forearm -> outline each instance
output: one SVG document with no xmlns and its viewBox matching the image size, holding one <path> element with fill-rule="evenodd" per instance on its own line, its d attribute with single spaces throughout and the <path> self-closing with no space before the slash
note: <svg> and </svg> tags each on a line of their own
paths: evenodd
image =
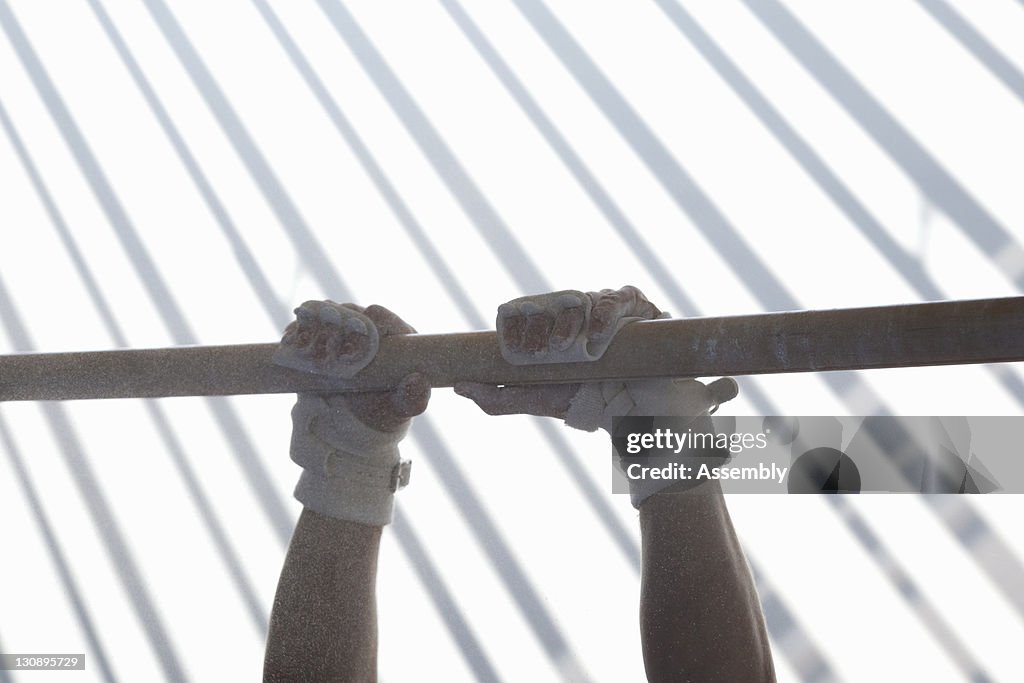
<svg viewBox="0 0 1024 683">
<path fill-rule="evenodd" d="M 299 519 L 289 547 L 273 604 L 264 665 L 264 681 L 327 680 L 376 681 L 377 636 L 375 583 L 381 528 L 328 517 L 305 509 Z"/>
<path fill-rule="evenodd" d="M 645 665 L 650 681 L 774 681 L 774 672 L 760 604 L 750 571 L 737 538 L 718 482 L 709 482 L 685 494 L 662 493 L 649 497 L 640 507 L 642 543 L 641 634 Z"/>
</svg>

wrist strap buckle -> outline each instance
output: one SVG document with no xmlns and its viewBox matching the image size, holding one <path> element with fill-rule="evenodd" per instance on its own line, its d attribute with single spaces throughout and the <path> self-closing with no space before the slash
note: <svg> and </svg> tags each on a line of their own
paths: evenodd
<svg viewBox="0 0 1024 683">
<path fill-rule="evenodd" d="M 391 473 L 390 490 L 396 492 L 407 486 L 410 480 L 411 470 L 411 460 L 404 460 L 396 464 Z"/>
</svg>

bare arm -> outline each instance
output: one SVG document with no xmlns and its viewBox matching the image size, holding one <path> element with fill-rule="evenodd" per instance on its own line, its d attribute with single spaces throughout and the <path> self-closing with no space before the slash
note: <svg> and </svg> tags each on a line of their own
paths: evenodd
<svg viewBox="0 0 1024 683">
<path fill-rule="evenodd" d="M 630 486 L 634 502 L 639 508 L 642 540 L 641 635 L 645 667 L 651 681 L 750 682 L 775 681 L 775 677 L 762 612 L 749 569 L 735 533 L 718 482 L 707 482 L 686 493 L 658 492 Z M 721 380 L 706 386 L 696 381 L 674 382 L 668 378 L 620 386 L 608 382 L 600 385 L 489 386 L 471 383 L 457 383 L 455 391 L 474 400 L 483 410 L 492 415 L 527 414 L 565 419 L 567 424 L 583 429 L 610 428 L 611 415 L 704 415 L 735 395 L 735 382 Z M 625 318 L 655 318 L 662 314 L 638 289 L 626 286 L 618 291 L 605 290 L 591 295 L 593 303 L 589 318 L 560 293 L 537 298 L 537 305 L 515 307 L 519 299 L 499 309 L 498 334 L 506 346 L 517 352 L 542 358 L 548 351 L 571 347 L 579 335 L 608 341 Z"/>
<path fill-rule="evenodd" d="M 375 586 L 378 552 L 382 528 L 328 517 L 307 509 L 302 512 L 290 544 L 280 578 L 273 606 L 264 665 L 264 682 L 305 680 L 376 681 L 377 628 Z"/>
<path fill-rule="evenodd" d="M 424 378 L 414 373 L 390 391 L 327 395 L 301 394 L 292 412 L 293 428 L 290 457 L 304 468 L 294 495 L 304 506 L 293 535 L 281 573 L 273 605 L 264 662 L 264 681 L 377 681 L 377 648 L 376 573 L 382 527 L 390 522 L 395 491 L 404 480 L 397 448 L 413 417 L 425 411 L 431 391 Z M 287 329 L 279 353 L 287 365 L 311 372 L 331 372 L 350 361 L 362 365 L 372 353 L 372 337 L 414 332 L 411 327 L 388 309 L 309 301 L 296 310 L 298 320 Z"/>
<path fill-rule="evenodd" d="M 639 510 L 642 541 L 642 573 L 640 619 L 645 668 L 650 681 L 750 682 L 775 681 L 774 669 L 759 600 L 743 552 L 740 547 L 718 482 L 706 482 L 697 490 L 679 494 L 658 493 L 645 500 Z"/>
</svg>

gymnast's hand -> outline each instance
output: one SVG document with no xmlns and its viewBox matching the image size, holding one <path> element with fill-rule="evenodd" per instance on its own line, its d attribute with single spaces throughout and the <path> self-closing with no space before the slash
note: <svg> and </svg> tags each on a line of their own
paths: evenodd
<svg viewBox="0 0 1024 683">
<path fill-rule="evenodd" d="M 689 416 L 691 426 L 714 431 L 709 415 L 737 394 L 737 383 L 731 378 L 722 378 L 708 385 L 693 379 L 656 378 L 641 380 L 498 387 L 479 383 L 461 382 L 454 386 L 456 392 L 474 401 L 490 415 L 525 414 L 562 418 L 568 426 L 588 431 L 604 428 L 611 435 L 613 418 L 623 416 Z M 500 306 L 497 321 L 499 342 L 504 357 L 512 363 L 535 363 L 584 361 L 598 357 L 621 327 L 633 321 L 663 317 L 662 311 L 648 300 L 638 288 L 627 286 L 620 289 L 587 293 L 567 291 L 518 299 Z M 638 508 L 648 497 L 668 487 L 668 480 L 630 480 L 631 503 Z M 616 461 L 620 470 L 625 471 L 629 463 L 621 457 Z M 675 459 L 688 457 L 686 452 Z"/>
<path fill-rule="evenodd" d="M 371 362 L 377 350 L 379 338 L 394 335 L 415 333 L 415 329 L 390 310 L 376 304 L 365 308 L 351 303 L 339 304 L 329 301 L 307 301 L 295 310 L 296 318 L 286 329 L 280 347 L 274 357 L 275 364 L 308 372 L 346 377 L 350 377 Z M 413 373 L 405 377 L 394 389 L 374 392 L 351 392 L 319 396 L 331 403 L 344 404 L 364 424 L 380 431 L 395 431 L 406 425 L 409 419 L 425 411 L 430 398 L 430 386 L 422 375 Z"/>
<path fill-rule="evenodd" d="M 409 466 L 399 460 L 398 443 L 404 438 L 412 417 L 425 411 L 430 397 L 430 386 L 422 375 L 412 372 L 390 390 L 328 394 L 300 393 L 292 412 L 293 426 L 290 457 L 304 469 L 294 495 L 306 508 L 327 516 L 372 525 L 384 525 L 391 521 L 394 492 L 408 481 Z M 411 326 L 388 309 L 376 305 L 365 308 L 328 301 L 308 301 L 296 309 L 296 320 L 288 326 L 273 362 L 307 372 L 351 377 L 373 360 L 381 337 L 415 332 Z"/>
<path fill-rule="evenodd" d="M 510 386 L 501 387 L 471 382 L 457 382 L 454 388 L 457 393 L 472 400 L 490 415 L 527 414 L 565 419 L 569 426 L 591 431 L 601 427 L 610 430 L 611 417 L 623 415 L 675 415 L 694 416 L 714 412 L 718 405 L 736 396 L 736 382 L 729 377 L 706 386 L 695 379 L 658 379 L 649 380 Z M 586 293 L 569 291 L 520 298 L 502 305 L 498 310 L 497 331 L 503 355 L 515 362 L 550 362 L 554 359 L 585 360 L 604 350 L 621 327 L 630 322 L 666 317 L 637 287 L 625 286 L 620 289 Z"/>
</svg>

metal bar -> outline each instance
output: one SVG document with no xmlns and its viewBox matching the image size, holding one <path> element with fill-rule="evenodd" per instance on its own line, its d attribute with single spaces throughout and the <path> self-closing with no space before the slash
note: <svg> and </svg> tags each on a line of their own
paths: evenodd
<svg viewBox="0 0 1024 683">
<path fill-rule="evenodd" d="M 422 372 L 433 387 L 448 387 L 461 380 L 503 384 L 520 384 L 670 377 L 699 377 L 1024 361 L 1024 297 L 848 309 L 772 313 L 725 317 L 645 321 L 626 326 L 599 361 L 513 367 L 501 357 L 494 332 L 407 335 L 383 339 L 376 360 L 348 381 L 273 366 L 270 360 L 276 343 L 0 356 L 0 401 L 120 398 L 375 390 L 393 386 L 409 372 Z"/>
</svg>

